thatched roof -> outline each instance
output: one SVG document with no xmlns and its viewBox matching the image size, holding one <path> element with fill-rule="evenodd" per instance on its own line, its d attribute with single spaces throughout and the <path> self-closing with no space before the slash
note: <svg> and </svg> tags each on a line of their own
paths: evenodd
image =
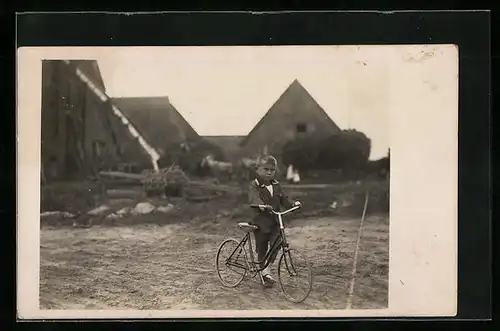
<svg viewBox="0 0 500 331">
<path fill-rule="evenodd" d="M 200 138 L 196 132 L 170 102 L 168 97 L 133 97 L 129 98 L 112 98 L 112 102 L 120 109 L 131 122 L 150 145 L 157 149 L 163 150 L 174 144 L 178 144 L 187 140 L 196 140 Z"/>
</svg>

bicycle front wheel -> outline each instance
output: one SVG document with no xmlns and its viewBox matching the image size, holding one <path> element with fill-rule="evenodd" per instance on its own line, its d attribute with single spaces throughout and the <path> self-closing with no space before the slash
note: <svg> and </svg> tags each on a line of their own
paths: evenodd
<svg viewBox="0 0 500 331">
<path fill-rule="evenodd" d="M 278 266 L 278 277 L 281 288 L 286 298 L 292 302 L 297 303 L 303 302 L 310 294 L 312 287 L 312 269 L 306 257 L 295 249 L 289 249 L 288 251 L 284 251 L 280 258 Z"/>
<path fill-rule="evenodd" d="M 222 284 L 227 287 L 236 287 L 242 282 L 247 272 L 247 267 L 246 252 L 243 246 L 239 246 L 239 242 L 236 240 L 231 238 L 225 240 L 219 247 L 216 257 L 216 265 L 217 275 Z"/>
</svg>

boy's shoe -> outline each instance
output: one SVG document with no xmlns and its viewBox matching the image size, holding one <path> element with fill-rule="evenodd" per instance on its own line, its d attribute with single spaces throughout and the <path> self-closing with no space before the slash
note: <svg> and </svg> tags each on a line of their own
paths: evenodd
<svg viewBox="0 0 500 331">
<path fill-rule="evenodd" d="M 273 285 L 273 282 L 268 280 L 269 279 L 264 278 L 264 280 L 263 287 L 265 288 L 269 288 L 273 287 L 274 283 Z"/>
<path fill-rule="evenodd" d="M 268 273 L 261 273 L 260 276 L 261 276 L 262 284 L 264 287 L 269 288 L 267 287 L 272 287 L 275 281 Z"/>
<path fill-rule="evenodd" d="M 274 285 L 275 281 L 268 273 L 267 275 L 265 275 L 263 276 L 264 280 L 264 282 L 270 284 L 272 286 L 273 283 Z"/>
</svg>

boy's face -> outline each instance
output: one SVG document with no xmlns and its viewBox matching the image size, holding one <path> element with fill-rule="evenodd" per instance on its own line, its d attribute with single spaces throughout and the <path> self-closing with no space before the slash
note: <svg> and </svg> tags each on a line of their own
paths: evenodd
<svg viewBox="0 0 500 331">
<path fill-rule="evenodd" d="M 262 179 L 267 182 L 273 180 L 276 172 L 276 167 L 272 164 L 264 164 L 259 166 L 258 165 L 257 172 L 256 170 L 258 177 Z"/>
</svg>

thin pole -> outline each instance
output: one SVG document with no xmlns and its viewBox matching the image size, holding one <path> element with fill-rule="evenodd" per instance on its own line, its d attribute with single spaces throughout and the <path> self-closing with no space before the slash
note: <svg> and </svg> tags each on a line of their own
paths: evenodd
<svg viewBox="0 0 500 331">
<path fill-rule="evenodd" d="M 354 258 L 352 273 L 351 281 L 348 294 L 346 306 L 346 309 L 351 309 L 352 307 L 352 302 L 354 291 L 355 279 L 357 271 L 357 263 L 362 233 L 367 207 L 367 205 L 369 197 L 369 191 L 367 191 L 366 194 L 365 202 L 361 220 L 359 229 Z"/>
</svg>

